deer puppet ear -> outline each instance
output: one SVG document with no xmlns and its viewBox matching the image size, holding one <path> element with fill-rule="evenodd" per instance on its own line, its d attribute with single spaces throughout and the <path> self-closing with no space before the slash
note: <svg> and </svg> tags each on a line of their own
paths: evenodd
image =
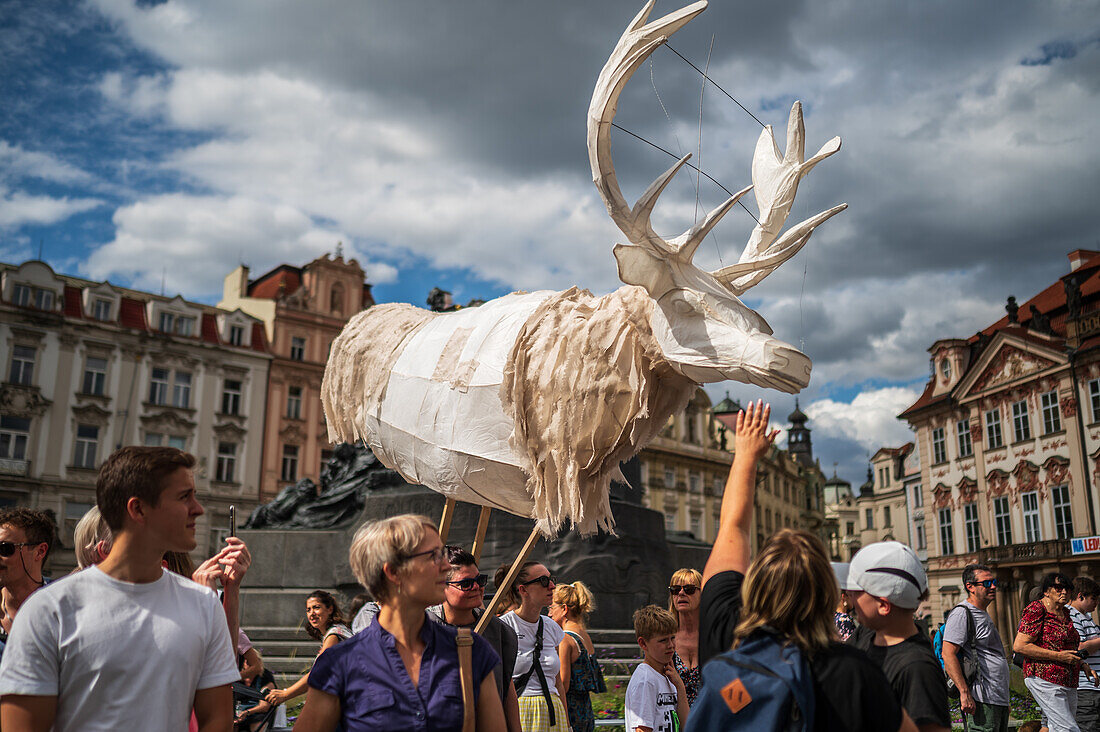
<svg viewBox="0 0 1100 732">
<path fill-rule="evenodd" d="M 616 244 L 613 250 L 618 266 L 618 274 L 621 281 L 627 284 L 641 286 L 656 300 L 675 287 L 669 268 L 668 262 L 655 256 L 639 246 Z"/>
</svg>

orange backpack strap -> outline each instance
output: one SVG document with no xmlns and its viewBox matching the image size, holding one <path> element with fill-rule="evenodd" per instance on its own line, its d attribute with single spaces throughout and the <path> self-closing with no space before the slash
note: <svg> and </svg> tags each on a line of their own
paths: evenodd
<svg viewBox="0 0 1100 732">
<path fill-rule="evenodd" d="M 457 628 L 456 644 L 459 662 L 460 680 L 463 703 L 463 721 L 462 732 L 473 732 L 475 728 L 476 718 L 474 699 L 472 659 L 472 650 L 473 640 L 470 628 Z"/>
</svg>

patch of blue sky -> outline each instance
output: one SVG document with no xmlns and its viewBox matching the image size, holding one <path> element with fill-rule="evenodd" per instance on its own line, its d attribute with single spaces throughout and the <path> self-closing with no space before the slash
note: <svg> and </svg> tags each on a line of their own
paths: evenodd
<svg viewBox="0 0 1100 732">
<path fill-rule="evenodd" d="M 434 266 L 427 260 L 419 257 L 407 256 L 401 258 L 400 263 L 394 263 L 401 271 L 395 282 L 375 285 L 372 291 L 376 302 L 406 302 L 419 307 L 425 307 L 429 292 L 435 287 L 451 292 L 455 304 L 464 305 L 473 299 L 489 300 L 508 294 L 513 289 L 480 277 L 469 269 L 456 267 L 440 268 Z M 369 265 L 366 278 L 370 281 Z"/>
<path fill-rule="evenodd" d="M 848 384 L 840 382 L 822 383 L 814 396 L 814 400 L 824 398 L 843 403 L 850 403 L 861 393 L 896 387 L 913 389 L 919 392 L 923 390 L 927 381 L 925 377 L 915 380 L 903 380 L 873 379 L 864 381 L 857 384 Z"/>
<path fill-rule="evenodd" d="M 1043 44 L 1038 55 L 1025 58 L 1021 61 L 1021 65 L 1030 66 L 1050 65 L 1056 60 L 1072 59 L 1078 54 L 1078 46 L 1069 40 L 1056 40 Z"/>
</svg>

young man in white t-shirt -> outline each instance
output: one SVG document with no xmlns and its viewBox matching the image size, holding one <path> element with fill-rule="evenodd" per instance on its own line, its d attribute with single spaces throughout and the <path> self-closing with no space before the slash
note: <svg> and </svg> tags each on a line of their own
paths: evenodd
<svg viewBox="0 0 1100 732">
<path fill-rule="evenodd" d="M 655 605 L 649 605 L 636 611 L 633 620 L 637 641 L 644 654 L 644 660 L 635 670 L 628 684 L 625 700 L 625 719 L 627 732 L 678 732 L 687 719 L 688 709 L 685 687 L 672 662 L 674 651 L 674 637 L 679 625 L 671 612 Z"/>
<path fill-rule="evenodd" d="M 0 668 L 0 726 L 6 732 L 143 729 L 186 732 L 193 708 L 200 732 L 230 732 L 234 715 L 230 683 L 239 679 L 225 615 L 213 591 L 161 567 L 165 552 L 188 552 L 196 548 L 195 525 L 203 510 L 196 499 L 192 470 L 196 458 L 175 448 L 125 447 L 112 454 L 99 470 L 96 504 L 115 537 L 110 553 L 102 563 L 56 581 L 31 596 L 18 614 Z"/>
</svg>

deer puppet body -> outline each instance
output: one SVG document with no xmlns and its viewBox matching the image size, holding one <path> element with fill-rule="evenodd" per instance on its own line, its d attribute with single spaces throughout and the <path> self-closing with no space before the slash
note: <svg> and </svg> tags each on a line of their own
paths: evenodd
<svg viewBox="0 0 1100 732">
<path fill-rule="evenodd" d="M 687 156 L 654 182 L 631 209 L 616 181 L 610 153 L 610 130 L 620 92 L 634 71 L 668 37 L 707 7 L 704 0 L 646 24 L 652 0 L 626 30 L 599 77 L 588 114 L 589 154 L 595 183 L 613 220 L 631 243 L 614 247 L 622 288 L 599 299 L 584 291 L 514 293 L 477 307 L 441 315 L 401 304 L 375 306 L 355 316 L 334 343 L 321 390 L 331 441 L 366 441 L 381 461 L 407 478 L 453 498 L 531 517 L 548 536 L 569 520 L 582 534 L 614 527 L 607 493 L 611 479 L 621 477 L 618 465 L 644 447 L 691 398 L 698 384 L 731 379 L 793 393 L 808 385 L 811 362 L 802 352 L 775 338 L 765 320 L 737 298 L 805 245 L 815 226 L 845 208 L 843 204 L 802 222 L 779 237 L 802 176 L 841 146 L 837 137 L 804 162 L 802 112 L 797 101 L 791 111 L 786 151 L 780 152 L 768 127 L 759 138 L 752 168 L 760 219 L 738 263 L 712 273 L 696 268 L 691 257 L 712 227 L 751 187 L 737 193 L 678 238 L 667 242 L 656 235 L 648 220 L 658 197 Z"/>
</svg>

